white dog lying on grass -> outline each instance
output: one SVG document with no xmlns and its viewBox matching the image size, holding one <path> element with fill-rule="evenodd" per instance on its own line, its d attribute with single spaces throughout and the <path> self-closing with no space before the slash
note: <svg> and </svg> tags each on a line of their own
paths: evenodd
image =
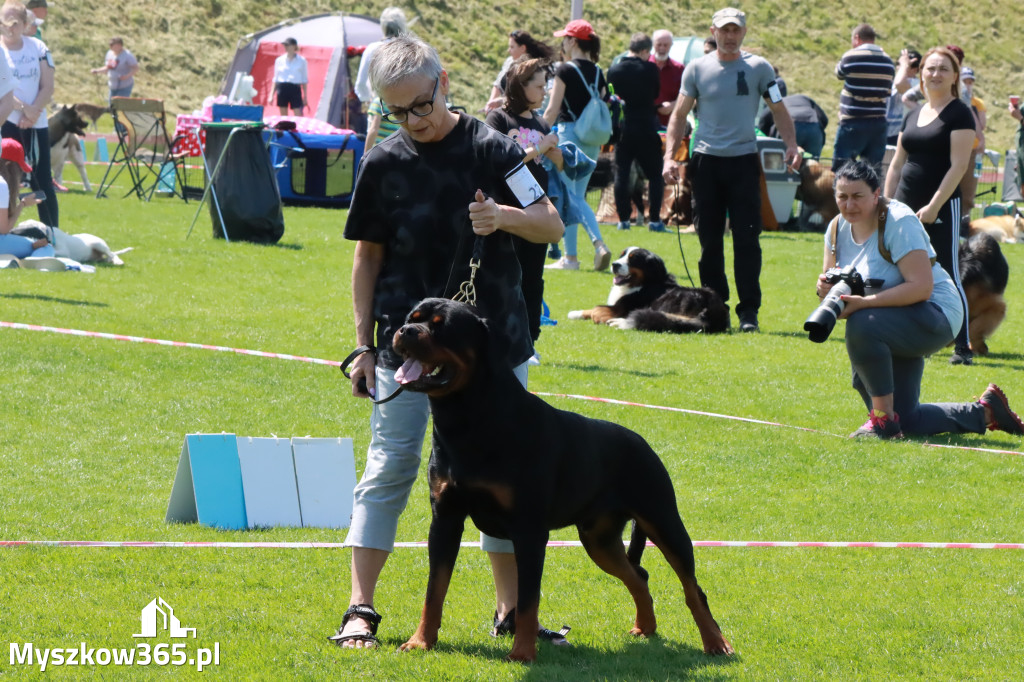
<svg viewBox="0 0 1024 682">
<path fill-rule="evenodd" d="M 47 238 L 53 246 L 57 257 L 66 258 L 82 263 L 93 262 L 107 262 L 113 265 L 124 265 L 123 260 L 118 256 L 134 249 L 130 247 L 113 252 L 103 239 L 95 235 L 84 233 L 69 235 L 58 228 L 48 226 L 36 220 L 27 220 L 22 222 L 10 233 L 36 238 Z"/>
</svg>

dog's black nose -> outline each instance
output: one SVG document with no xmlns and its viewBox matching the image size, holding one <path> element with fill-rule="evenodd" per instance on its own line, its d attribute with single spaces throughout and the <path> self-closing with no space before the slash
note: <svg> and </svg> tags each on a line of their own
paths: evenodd
<svg viewBox="0 0 1024 682">
<path fill-rule="evenodd" d="M 419 325 L 409 324 L 404 324 L 398 331 L 399 337 L 406 339 L 414 339 L 419 337 L 421 331 Z"/>
</svg>

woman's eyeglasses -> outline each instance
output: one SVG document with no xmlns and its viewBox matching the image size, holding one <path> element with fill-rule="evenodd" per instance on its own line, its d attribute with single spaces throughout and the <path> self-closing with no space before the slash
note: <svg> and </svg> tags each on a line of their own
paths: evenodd
<svg viewBox="0 0 1024 682">
<path fill-rule="evenodd" d="M 436 98 L 439 81 L 439 76 L 435 81 L 431 96 L 430 101 L 416 104 L 406 109 L 397 109 L 381 115 L 385 121 L 396 124 L 401 124 L 407 121 L 410 113 L 420 118 L 430 115 L 433 111 L 433 103 Z M 381 100 L 382 108 L 386 106 Z"/>
</svg>

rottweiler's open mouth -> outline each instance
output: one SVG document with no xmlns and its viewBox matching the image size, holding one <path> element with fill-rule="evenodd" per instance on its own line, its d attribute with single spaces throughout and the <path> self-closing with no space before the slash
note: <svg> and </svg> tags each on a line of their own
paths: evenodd
<svg viewBox="0 0 1024 682">
<path fill-rule="evenodd" d="M 430 365 L 411 357 L 406 359 L 402 366 L 395 372 L 395 379 L 403 386 L 414 384 L 426 386 L 444 386 L 452 377 L 452 372 L 448 371 L 447 366 L 442 364 Z"/>
</svg>

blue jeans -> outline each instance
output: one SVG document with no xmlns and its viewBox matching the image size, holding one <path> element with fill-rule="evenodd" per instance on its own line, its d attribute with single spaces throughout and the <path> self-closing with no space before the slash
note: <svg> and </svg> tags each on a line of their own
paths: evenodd
<svg viewBox="0 0 1024 682">
<path fill-rule="evenodd" d="M 853 374 L 853 386 L 860 394 L 868 410 L 872 407 L 871 398 L 892 394 L 902 430 L 909 435 L 929 435 L 941 433 L 985 432 L 984 408 L 978 403 L 948 403 L 920 404 L 920 389 L 925 357 L 945 347 L 953 338 L 949 321 L 936 304 L 926 301 L 909 306 L 894 308 L 869 308 L 856 311 L 846 321 L 846 344 Z"/>
<path fill-rule="evenodd" d="M 558 126 L 559 143 L 572 142 L 585 154 L 592 159 L 597 160 L 601 147 L 581 143 L 575 136 L 574 131 L 575 122 L 560 122 Z M 587 206 L 586 215 L 582 224 L 592 241 L 603 239 L 594 212 Z M 566 256 L 577 256 L 577 226 L 566 226 L 564 237 Z M 580 197 L 585 197 L 588 183 L 593 171 L 576 178 L 568 188 Z"/>
<path fill-rule="evenodd" d="M 121 88 L 111 89 L 108 100 L 108 105 L 110 104 L 110 100 L 114 97 L 130 97 L 133 89 L 133 82 L 132 84 Z"/>
<path fill-rule="evenodd" d="M 819 123 L 798 121 L 794 123 L 796 137 L 796 141 L 799 146 L 816 159 L 820 157 L 825 141 L 825 132 Z"/>
<path fill-rule="evenodd" d="M 389 552 L 393 551 L 399 516 L 405 508 L 420 467 L 422 449 L 429 413 L 429 400 L 425 394 L 405 391 L 388 403 L 374 405 L 371 420 L 371 438 L 363 476 L 354 491 L 354 502 L 351 526 L 345 541 L 346 546 L 379 549 Z M 394 370 L 378 367 L 375 372 L 377 399 L 382 399 L 394 393 L 398 387 Z M 481 534 L 483 551 L 513 553 L 512 541 L 494 538 Z M 514 368 L 517 377 L 526 387 L 528 364 L 524 363 Z"/>
<path fill-rule="evenodd" d="M 18 258 L 22 258 L 31 256 L 36 257 L 51 257 L 55 255 L 53 246 L 49 245 L 33 250 L 32 245 L 35 240 L 20 235 L 8 234 L 0 234 L 0 254 L 8 254 Z"/>
<path fill-rule="evenodd" d="M 866 119 L 850 119 L 841 122 L 837 131 L 834 145 L 832 171 L 838 170 L 846 161 L 858 158 L 873 166 L 879 172 L 885 152 L 887 128 L 887 120 L 883 117 Z"/>
</svg>

